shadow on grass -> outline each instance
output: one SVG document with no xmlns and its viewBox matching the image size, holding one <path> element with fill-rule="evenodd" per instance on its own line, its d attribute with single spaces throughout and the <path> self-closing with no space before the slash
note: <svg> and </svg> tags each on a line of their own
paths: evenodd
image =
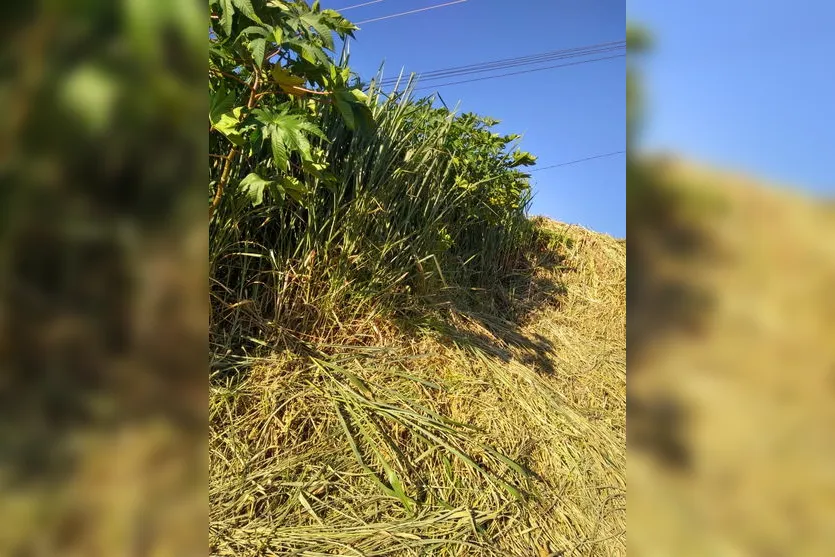
<svg viewBox="0 0 835 557">
<path fill-rule="evenodd" d="M 554 360 L 556 355 L 553 343 L 543 335 L 526 333 L 522 330 L 534 313 L 549 305 L 558 307 L 567 289 L 556 277 L 557 269 L 568 269 L 565 253 L 565 242 L 571 242 L 568 238 L 555 236 L 550 238 L 538 238 L 539 245 L 514 274 L 505 281 L 491 288 L 475 289 L 455 288 L 446 292 L 438 305 L 443 311 L 425 314 L 416 318 L 401 319 L 398 324 L 406 330 L 434 332 L 450 343 L 474 348 L 505 363 L 514 359 L 542 373 L 555 374 Z"/>
<path fill-rule="evenodd" d="M 450 342 L 473 347 L 506 363 L 515 358 L 525 364 L 544 373 L 554 373 L 554 348 L 551 342 L 541 335 L 525 335 L 522 329 L 534 312 L 546 305 L 558 305 L 566 289 L 555 277 L 557 269 L 567 269 L 565 252 L 571 245 L 571 239 L 548 231 L 535 236 L 533 246 L 515 272 L 486 288 L 456 286 L 440 289 L 423 297 L 417 296 L 407 309 L 398 308 L 391 316 L 400 334 L 417 336 L 421 333 L 431 332 Z M 301 356 L 322 357 L 321 346 L 315 346 L 284 328 L 282 347 L 270 346 L 240 332 L 214 332 L 220 341 L 212 344 L 211 381 L 216 384 L 234 384 L 244 378 L 253 364 L 275 350 L 289 350 Z"/>
</svg>

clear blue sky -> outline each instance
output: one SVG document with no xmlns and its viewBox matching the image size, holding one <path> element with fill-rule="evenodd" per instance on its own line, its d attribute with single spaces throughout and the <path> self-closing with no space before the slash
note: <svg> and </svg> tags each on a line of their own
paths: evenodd
<svg viewBox="0 0 835 557">
<path fill-rule="evenodd" d="M 381 62 L 386 61 L 386 77 L 396 76 L 400 69 L 422 72 L 625 39 L 625 0 L 527 0 L 521 3 L 504 0 L 470 0 L 464 3 L 421 13 L 362 25 L 351 45 L 351 64 L 364 78 L 373 75 Z M 521 147 L 539 157 L 538 166 L 546 166 L 625 149 L 625 58 L 614 59 L 509 77 L 438 88 L 448 105 L 461 101 L 461 109 L 500 119 L 499 132 L 523 134 Z M 619 155 L 533 173 L 535 196 L 531 212 L 618 236 L 625 237 L 625 156 Z M 442 3 L 450 0 L 388 0 L 342 13 L 355 22 Z M 368 0 L 322 0 L 322 7 L 338 9 Z"/>
<path fill-rule="evenodd" d="M 644 140 L 645 148 L 673 150 L 706 162 L 746 171 L 766 179 L 820 193 L 835 194 L 835 3 L 821 0 L 791 3 L 705 0 L 696 4 L 655 0 L 629 0 L 628 19 L 645 25 L 655 36 L 655 51 L 643 63 L 650 100 L 650 116 Z"/>
</svg>

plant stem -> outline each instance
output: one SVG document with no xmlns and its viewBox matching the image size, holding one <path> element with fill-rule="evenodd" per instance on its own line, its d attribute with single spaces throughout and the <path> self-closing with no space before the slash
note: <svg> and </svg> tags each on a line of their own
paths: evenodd
<svg viewBox="0 0 835 557">
<path fill-rule="evenodd" d="M 209 209 L 209 217 L 210 221 L 222 198 L 225 187 L 230 177 L 233 161 L 241 151 L 235 146 L 227 156 L 217 187 L 216 192 Z M 254 107 L 257 97 L 257 93 L 260 83 L 260 73 L 256 67 L 254 85 L 251 87 L 249 99 L 247 105 L 247 109 L 250 110 Z"/>
</svg>

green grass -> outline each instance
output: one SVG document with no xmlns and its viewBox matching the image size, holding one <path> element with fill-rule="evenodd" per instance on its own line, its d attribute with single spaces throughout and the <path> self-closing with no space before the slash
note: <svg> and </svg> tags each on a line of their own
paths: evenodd
<svg viewBox="0 0 835 557">
<path fill-rule="evenodd" d="M 529 189 L 524 173 L 511 169 L 504 150 L 507 143 L 470 115 L 457 116 L 445 109 L 432 108 L 430 99 L 413 99 L 411 81 L 402 91 L 386 96 L 373 88 L 369 100 L 377 127 L 373 134 L 351 131 L 333 108 L 324 107 L 319 122 L 329 141 L 318 143 L 333 178 L 326 183 L 305 173 L 311 195 L 299 202 L 271 200 L 253 208 L 243 193 L 230 193 L 216 211 L 210 229 L 210 257 L 213 305 L 212 330 L 213 354 L 246 356 L 261 347 L 278 348 L 314 338 L 318 341 L 364 333 L 378 316 L 396 314 L 410 316 L 422 313 L 427 306 L 448 301 L 452 289 L 487 288 L 489 292 L 502 292 L 502 284 L 521 265 L 522 247 L 530 243 L 532 231 L 525 214 L 529 201 Z M 463 136 L 469 141 L 485 143 L 481 159 L 459 151 Z M 462 160 L 489 166 L 475 170 L 456 166 Z M 237 173 L 244 175 L 251 169 L 241 168 Z"/>
</svg>

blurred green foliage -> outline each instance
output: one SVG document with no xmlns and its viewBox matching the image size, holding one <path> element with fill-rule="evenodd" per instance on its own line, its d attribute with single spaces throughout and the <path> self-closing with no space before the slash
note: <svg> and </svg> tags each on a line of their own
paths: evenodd
<svg viewBox="0 0 835 557">
<path fill-rule="evenodd" d="M 0 150 L 0 453 L 0 498 L 5 525 L 0 533 L 0 554 L 87 554 L 92 539 L 106 534 L 96 529 L 98 513 L 84 520 L 62 496 L 72 490 L 77 467 L 87 456 L 79 439 L 99 436 L 103 461 L 118 456 L 109 452 L 107 436 L 116 429 L 156 416 L 169 426 L 183 451 L 195 445 L 188 428 L 205 421 L 205 396 L 199 406 L 186 393 L 201 385 L 205 394 L 205 307 L 185 305 L 186 292 L 205 293 L 205 263 L 180 257 L 188 249 L 185 231 L 205 230 L 205 89 L 205 11 L 197 0 L 42 1 L 9 3 L 2 16 Z M 34 522 L 15 513 L 27 507 L 20 500 L 49 512 Z M 109 533 L 108 555 L 124 552 L 128 539 Z M 68 540 L 59 530 L 74 520 L 83 533 Z M 116 499 L 101 513 L 112 518 L 122 516 Z M 80 492 L 95 498 L 95 485 Z M 113 484 L 116 494 L 129 486 Z M 160 261 L 166 260 L 169 271 L 163 273 Z"/>
</svg>

